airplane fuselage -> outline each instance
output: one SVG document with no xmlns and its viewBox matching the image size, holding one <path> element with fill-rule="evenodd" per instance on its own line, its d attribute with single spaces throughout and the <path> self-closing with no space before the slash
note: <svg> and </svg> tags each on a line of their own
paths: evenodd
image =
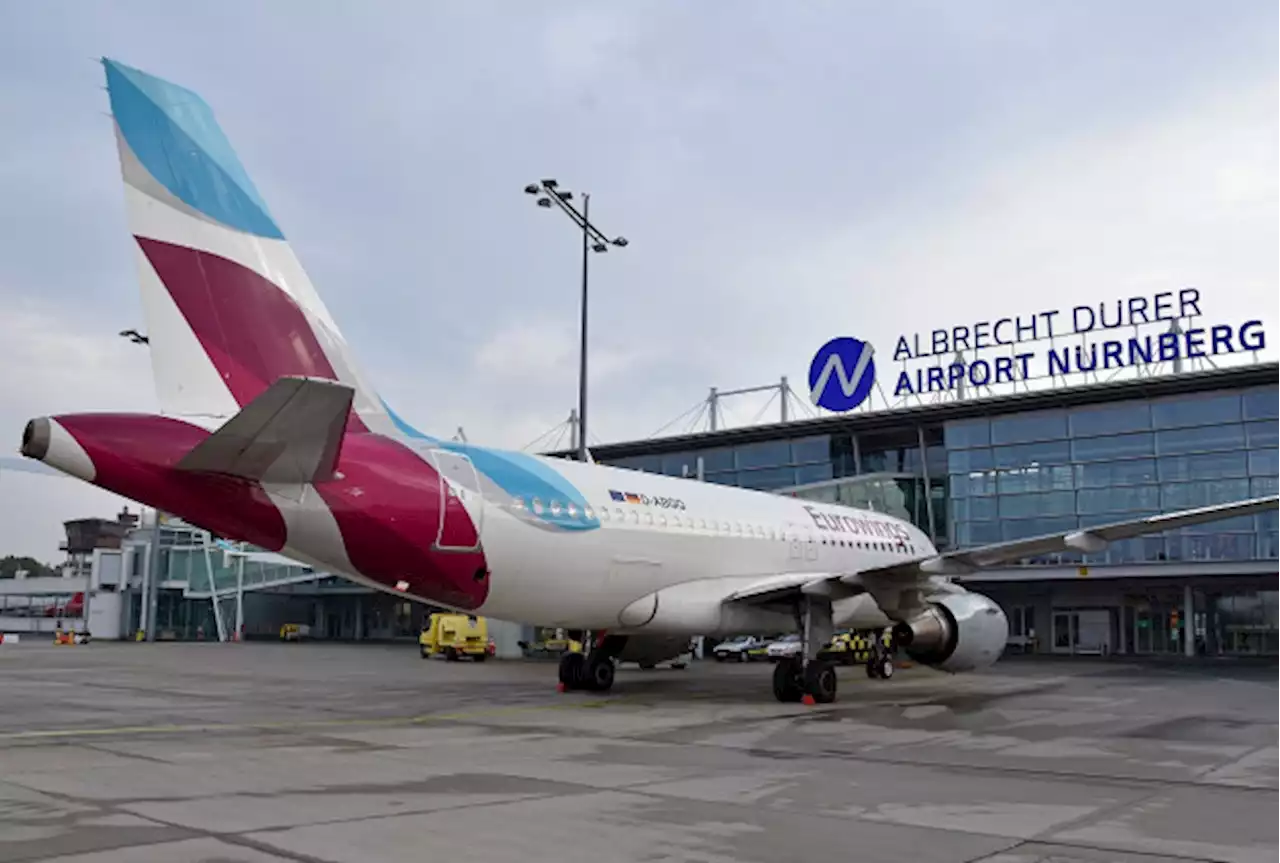
<svg viewBox="0 0 1280 863">
<path fill-rule="evenodd" d="M 411 598 L 504 619 L 545 625 L 666 634 L 715 635 L 754 629 L 791 628 L 795 621 L 785 612 L 730 610 L 723 597 L 765 579 L 802 573 L 847 573 L 934 555 L 934 546 L 918 527 L 889 515 L 698 481 L 400 435 L 347 433 L 333 480 L 312 484 L 281 484 L 184 472 L 175 465 L 210 431 L 178 420 L 144 415 L 79 414 L 34 421 L 24 441 L 24 453 L 105 488 L 161 508 L 230 538 L 242 539 L 378 589 Z M 874 626 L 888 622 L 874 602 L 857 597 L 836 604 L 841 625 Z"/>
<path fill-rule="evenodd" d="M 743 587 L 780 573 L 848 572 L 934 555 L 933 545 L 917 527 L 888 515 L 692 480 L 550 458 L 542 460 L 580 491 L 588 504 L 569 513 L 565 501 L 532 500 L 529 496 L 467 498 L 468 507 L 485 509 L 481 517 L 483 544 L 494 577 L 482 609 L 493 616 L 541 622 L 547 625 L 629 628 L 644 624 L 645 598 L 680 585 L 714 581 L 716 602 L 739 581 Z M 570 529 L 540 524 L 534 506 L 595 525 L 589 529 Z M 721 634 L 742 624 L 705 619 L 697 634 Z M 885 619 L 870 601 L 861 624 L 876 625 Z M 840 609 L 846 619 L 855 609 L 851 603 Z M 794 623 L 783 617 L 784 629 Z"/>
</svg>

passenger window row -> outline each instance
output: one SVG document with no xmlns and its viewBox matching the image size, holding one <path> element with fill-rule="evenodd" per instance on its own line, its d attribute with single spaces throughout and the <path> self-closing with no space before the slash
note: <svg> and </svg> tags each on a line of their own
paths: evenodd
<svg viewBox="0 0 1280 863">
<path fill-rule="evenodd" d="M 787 542 L 804 539 L 796 532 L 788 533 L 775 527 L 768 528 L 738 521 L 733 522 L 679 515 L 675 513 L 667 514 L 616 507 L 602 506 L 598 510 L 590 506 L 579 507 L 572 503 L 563 504 L 556 499 L 545 505 L 537 496 L 526 501 L 522 496 L 512 499 L 515 510 L 527 510 L 539 515 L 549 512 L 554 516 L 565 516 L 590 521 L 598 517 L 601 522 L 650 526 Z M 889 542 L 823 538 L 820 544 L 827 546 L 908 554 L 916 554 L 915 544 L 898 544 Z"/>
</svg>

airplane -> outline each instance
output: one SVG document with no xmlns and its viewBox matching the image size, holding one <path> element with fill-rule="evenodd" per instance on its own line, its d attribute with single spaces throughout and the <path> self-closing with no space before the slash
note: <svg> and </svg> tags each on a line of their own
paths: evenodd
<svg viewBox="0 0 1280 863">
<path fill-rule="evenodd" d="M 836 628 L 893 628 L 895 640 L 920 664 L 955 673 L 985 668 L 997 661 L 1009 637 L 1006 616 L 996 602 L 953 581 L 954 575 L 1058 551 L 1095 552 L 1126 538 L 1277 508 L 1277 495 L 941 554 L 917 526 L 882 513 L 589 463 L 493 449 L 424 434 L 395 413 L 374 389 L 206 103 L 194 92 L 111 59 L 103 60 L 140 283 L 153 372 L 162 414 L 82 413 L 34 418 L 23 429 L 21 454 L 69 475 L 234 539 L 405 598 L 486 616 L 590 633 L 587 651 L 566 653 L 559 666 L 560 689 L 610 691 L 617 662 L 657 663 L 685 652 L 691 636 L 725 636 L 747 632 L 799 632 L 803 648 L 774 667 L 773 694 L 781 702 L 831 703 L 838 692 L 834 666 L 817 655 Z"/>
</svg>

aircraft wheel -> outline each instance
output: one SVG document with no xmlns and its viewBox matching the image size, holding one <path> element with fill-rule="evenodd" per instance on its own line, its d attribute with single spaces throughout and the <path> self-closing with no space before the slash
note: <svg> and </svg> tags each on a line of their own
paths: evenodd
<svg viewBox="0 0 1280 863">
<path fill-rule="evenodd" d="M 773 675 L 773 690 L 775 697 L 779 702 L 788 703 L 796 703 L 802 699 L 804 692 L 802 684 L 799 661 L 794 659 L 786 659 L 775 664 Z"/>
<path fill-rule="evenodd" d="M 815 702 L 824 704 L 835 702 L 837 690 L 837 677 L 833 663 L 821 661 L 812 661 L 805 670 L 804 686 L 806 693 L 812 696 Z"/>
<path fill-rule="evenodd" d="M 615 674 L 615 666 L 611 658 L 604 657 L 588 659 L 585 665 L 585 673 L 583 677 L 583 688 L 597 692 L 606 692 L 610 690 L 614 682 Z"/>
<path fill-rule="evenodd" d="M 585 676 L 586 658 L 582 653 L 570 652 L 563 655 L 559 663 L 559 682 L 570 690 L 580 688 Z"/>
<path fill-rule="evenodd" d="M 866 662 L 868 677 L 883 679 L 889 679 L 894 674 L 894 668 L 892 659 L 888 654 L 872 655 Z"/>
</svg>

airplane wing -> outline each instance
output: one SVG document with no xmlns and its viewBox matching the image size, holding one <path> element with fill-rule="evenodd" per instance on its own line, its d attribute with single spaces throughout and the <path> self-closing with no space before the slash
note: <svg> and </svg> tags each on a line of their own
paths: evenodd
<svg viewBox="0 0 1280 863">
<path fill-rule="evenodd" d="M 752 605 L 767 605 L 781 601 L 788 601 L 798 594 L 808 591 L 839 598 L 863 592 L 862 586 L 854 584 L 846 585 L 841 580 L 845 573 L 836 573 L 795 572 L 766 576 L 726 597 L 725 602 L 740 602 Z"/>
<path fill-rule="evenodd" d="M 766 577 L 726 598 L 726 602 L 766 605 L 804 595 L 822 595 L 837 599 L 866 591 L 876 595 L 904 589 L 941 592 L 957 589 L 946 584 L 945 576 L 966 574 L 978 569 L 1060 551 L 1100 552 L 1113 542 L 1149 534 L 1277 509 L 1280 504 L 1280 496 L 1271 496 L 1204 507 L 1059 533 L 992 544 L 854 572 L 842 573 L 790 573 Z"/>
</svg>

